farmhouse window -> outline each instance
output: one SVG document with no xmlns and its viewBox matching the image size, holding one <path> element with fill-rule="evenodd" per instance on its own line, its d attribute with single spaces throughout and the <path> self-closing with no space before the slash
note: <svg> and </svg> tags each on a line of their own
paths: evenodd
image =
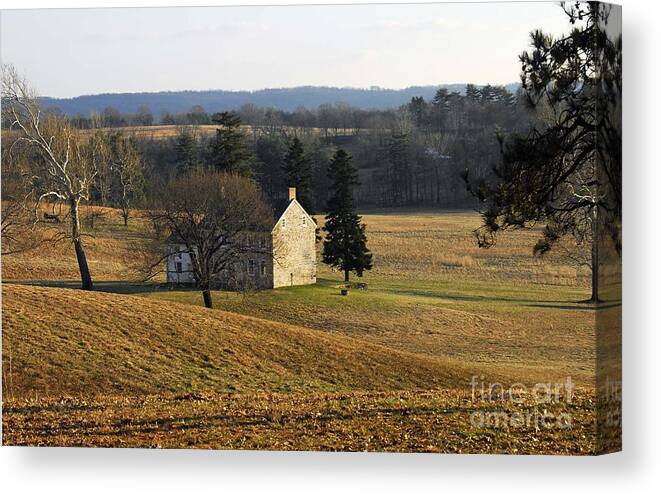
<svg viewBox="0 0 661 495">
<path fill-rule="evenodd" d="M 176 262 L 176 272 L 178 273 L 182 273 L 182 263 L 180 262 Z"/>
<path fill-rule="evenodd" d="M 307 224 L 307 218 L 304 214 L 302 217 L 302 223 L 305 227 Z"/>
<path fill-rule="evenodd" d="M 282 220 L 282 227 L 283 229 L 286 228 L 286 220 L 284 217 Z"/>
<path fill-rule="evenodd" d="M 250 275 L 254 275 L 255 273 L 255 261 L 251 259 L 252 260 L 248 260 L 248 272 Z"/>
<path fill-rule="evenodd" d="M 261 276 L 265 276 L 266 274 L 266 268 L 265 261 L 261 261 L 260 266 L 260 274 Z"/>
</svg>

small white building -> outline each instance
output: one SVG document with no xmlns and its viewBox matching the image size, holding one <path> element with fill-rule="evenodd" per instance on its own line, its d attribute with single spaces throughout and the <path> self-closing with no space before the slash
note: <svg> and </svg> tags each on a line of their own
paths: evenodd
<svg viewBox="0 0 661 495">
<path fill-rule="evenodd" d="M 255 252 L 247 255 L 232 269 L 223 273 L 217 285 L 227 288 L 257 288 L 262 289 L 286 286 L 314 284 L 316 280 L 317 267 L 316 260 L 316 246 L 317 224 L 296 199 L 296 188 L 289 188 L 289 195 L 287 203 L 281 213 L 276 216 L 276 222 L 270 232 L 245 233 L 249 241 L 255 245 Z M 172 285 L 190 285 L 195 283 L 190 253 L 185 252 L 187 247 L 180 243 L 172 242 L 171 247 L 172 254 L 167 257 L 167 282 Z"/>
</svg>

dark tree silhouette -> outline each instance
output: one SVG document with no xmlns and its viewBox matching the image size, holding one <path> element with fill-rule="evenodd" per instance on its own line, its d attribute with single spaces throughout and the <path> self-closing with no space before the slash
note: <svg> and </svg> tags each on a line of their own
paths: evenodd
<svg viewBox="0 0 661 495">
<path fill-rule="evenodd" d="M 390 167 L 389 173 L 391 180 L 392 200 L 395 205 L 410 204 L 413 196 L 411 170 L 411 151 L 409 135 L 403 132 L 393 132 L 387 144 L 387 156 Z"/>
<path fill-rule="evenodd" d="M 182 127 L 177 134 L 175 146 L 177 169 L 177 175 L 184 175 L 199 169 L 200 165 L 197 138 L 194 131 L 188 127 Z"/>
<path fill-rule="evenodd" d="M 302 142 L 295 136 L 284 159 L 282 170 L 285 174 L 285 179 L 289 187 L 296 187 L 298 201 L 304 208 L 310 214 L 314 213 L 314 208 L 312 196 L 312 173 L 311 162 L 309 158 L 305 153 Z"/>
<path fill-rule="evenodd" d="M 366 243 L 365 227 L 362 223 L 361 217 L 356 214 L 353 199 L 353 188 L 359 184 L 357 173 L 351 162 L 351 157 L 343 150 L 339 148 L 329 166 L 328 175 L 331 181 L 332 194 L 328 202 L 326 220 L 324 228 L 326 235 L 323 246 L 323 262 L 344 272 L 345 282 L 349 282 L 349 275 L 353 270 L 360 278 L 364 271 L 372 269 L 372 255 L 368 249 Z"/>
<path fill-rule="evenodd" d="M 410 112 L 413 119 L 414 123 L 417 127 L 421 127 L 425 125 L 427 120 L 428 112 L 428 106 L 423 97 L 413 97 L 408 105 L 409 112 Z"/>
<path fill-rule="evenodd" d="M 212 121 L 219 126 L 216 130 L 216 134 L 210 144 L 209 149 L 209 154 L 210 168 L 216 171 L 222 172 L 235 173 L 245 177 L 251 177 L 253 173 L 252 168 L 252 155 L 246 141 L 246 137 L 240 128 L 241 122 L 240 118 L 233 112 L 223 112 L 212 115 Z"/>
<path fill-rule="evenodd" d="M 563 6 L 573 27 L 569 34 L 557 39 L 538 31 L 531 33 L 532 51 L 520 55 L 522 70 L 521 81 L 528 103 L 543 114 L 542 124 L 534 126 L 527 135 L 514 134 L 501 139 L 502 160 L 494 169 L 496 181 L 473 181 L 465 174 L 469 189 L 481 202 L 484 224 L 477 232 L 479 244 L 486 247 L 494 244 L 498 231 L 528 227 L 536 223 L 545 223 L 544 235 L 534 248 L 535 253 L 542 254 L 552 249 L 556 242 L 570 234 L 579 242 L 588 242 L 591 246 L 592 289 L 591 302 L 599 302 L 599 249 L 607 228 L 619 254 L 620 247 L 621 201 L 621 130 L 618 117 L 621 95 L 621 36 L 611 40 L 606 31 L 610 7 L 601 3 L 589 2 Z"/>
<path fill-rule="evenodd" d="M 287 151 L 287 147 L 284 138 L 277 134 L 264 133 L 255 140 L 254 148 L 256 175 L 262 189 L 268 197 L 272 200 L 281 192 L 286 191 L 285 187 L 282 168 L 283 158 Z"/>
</svg>

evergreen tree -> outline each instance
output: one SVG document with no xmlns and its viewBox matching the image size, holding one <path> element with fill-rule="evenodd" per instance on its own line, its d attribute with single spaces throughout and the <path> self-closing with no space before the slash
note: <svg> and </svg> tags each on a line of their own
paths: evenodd
<svg viewBox="0 0 661 495">
<path fill-rule="evenodd" d="M 372 255 L 366 245 L 365 227 L 362 223 L 361 217 L 356 214 L 353 199 L 353 188 L 359 185 L 357 172 L 351 163 L 351 158 L 344 150 L 339 149 L 335 154 L 329 166 L 328 175 L 331 181 L 332 194 L 328 202 L 325 228 L 326 236 L 323 247 L 323 262 L 334 268 L 343 271 L 345 282 L 349 282 L 349 274 L 353 271 L 361 278 L 364 271 L 372 269 Z"/>
<path fill-rule="evenodd" d="M 252 168 L 252 155 L 246 143 L 245 134 L 240 130 L 241 120 L 234 112 L 222 112 L 212 115 L 212 121 L 220 126 L 216 130 L 216 134 L 210 144 L 209 151 L 209 156 L 210 168 L 216 171 L 235 173 L 244 177 L 252 177 L 253 173 Z"/>
<path fill-rule="evenodd" d="M 520 55 L 522 67 L 522 88 L 531 107 L 547 107 L 551 110 L 542 125 L 535 126 L 526 134 L 513 134 L 502 140 L 502 160 L 494 169 L 496 180 L 490 183 L 483 180 L 468 182 L 469 189 L 482 203 L 483 226 L 477 231 L 479 244 L 486 247 L 493 245 L 497 232 L 545 224 L 542 237 L 534 248 L 536 254 L 548 253 L 562 237 L 573 236 L 578 243 L 590 242 L 591 246 L 592 289 L 591 302 L 599 302 L 599 274 L 601 237 L 605 230 L 611 235 L 616 252 L 620 250 L 621 202 L 621 129 L 620 125 L 621 85 L 621 37 L 610 39 L 606 28 L 610 7 L 597 2 L 563 5 L 572 26 L 571 33 L 557 39 L 538 31 L 531 33 L 533 52 Z"/>
<path fill-rule="evenodd" d="M 432 123 L 437 129 L 441 129 L 445 126 L 450 108 L 450 95 L 447 89 L 443 88 L 439 88 L 436 93 L 431 103 L 432 111 Z"/>
<path fill-rule="evenodd" d="M 288 186 L 292 187 L 296 187 L 298 201 L 308 213 L 313 213 L 312 188 L 312 170 L 310 160 L 304 151 L 302 143 L 298 138 L 294 138 L 284 159 L 283 168 Z"/>
<path fill-rule="evenodd" d="M 465 95 L 468 101 L 475 103 L 481 101 L 482 97 L 482 91 L 473 84 L 467 84 L 465 90 Z"/>
<path fill-rule="evenodd" d="M 280 134 L 274 133 L 265 133 L 257 138 L 254 143 L 255 167 L 256 176 L 261 188 L 271 201 L 276 199 L 278 193 L 282 193 L 284 184 L 283 171 L 283 158 L 287 151 L 287 146 Z"/>
<path fill-rule="evenodd" d="M 498 101 L 498 87 L 487 84 L 480 90 L 480 99 L 481 103 L 485 104 L 492 103 Z"/>
<path fill-rule="evenodd" d="M 392 202 L 397 205 L 408 203 L 412 201 L 411 153 L 408 133 L 403 133 L 393 132 L 387 146 L 387 155 L 390 166 L 390 170 Z"/>
<path fill-rule="evenodd" d="M 195 135 L 189 128 L 185 127 L 180 130 L 176 139 L 175 147 L 177 164 L 177 174 L 178 176 L 193 172 L 199 168 L 200 164 L 198 156 L 197 141 Z"/>
<path fill-rule="evenodd" d="M 428 111 L 428 106 L 426 102 L 423 97 L 413 97 L 408 105 L 408 109 L 413 119 L 414 123 L 416 127 L 421 128 L 427 123 Z"/>
</svg>

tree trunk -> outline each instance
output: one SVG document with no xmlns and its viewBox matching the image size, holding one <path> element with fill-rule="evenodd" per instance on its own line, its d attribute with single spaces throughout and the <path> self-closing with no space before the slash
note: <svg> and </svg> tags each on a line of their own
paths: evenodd
<svg viewBox="0 0 661 495">
<path fill-rule="evenodd" d="M 345 283 L 348 283 L 349 281 L 349 270 L 345 270 L 344 273 L 344 279 Z"/>
<path fill-rule="evenodd" d="M 592 236 L 591 257 L 591 261 L 592 279 L 591 277 L 592 292 L 591 297 L 589 302 L 594 303 L 600 302 L 599 295 L 599 236 L 598 215 L 594 214 L 592 222 Z"/>
<path fill-rule="evenodd" d="M 202 291 L 203 293 L 204 304 L 206 308 L 212 308 L 213 306 L 211 293 L 209 289 L 205 289 Z"/>
<path fill-rule="evenodd" d="M 79 199 L 75 198 L 70 200 L 70 210 L 71 220 L 72 236 L 81 278 L 82 288 L 84 290 L 93 290 L 93 284 L 86 257 L 83 243 L 80 232 L 79 209 Z"/>
<path fill-rule="evenodd" d="M 126 228 L 128 225 L 128 221 L 129 215 L 128 211 L 124 212 L 123 211 L 122 217 L 123 215 L 124 225 Z"/>
</svg>

